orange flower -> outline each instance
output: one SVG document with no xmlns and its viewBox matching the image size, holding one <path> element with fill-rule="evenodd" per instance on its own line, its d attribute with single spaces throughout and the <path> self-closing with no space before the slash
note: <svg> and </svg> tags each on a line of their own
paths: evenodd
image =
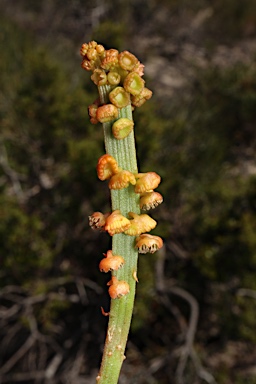
<svg viewBox="0 0 256 384">
<path fill-rule="evenodd" d="M 136 182 L 134 174 L 130 172 L 125 170 L 122 170 L 112 176 L 109 182 L 109 188 L 115 190 L 119 190 L 125 188 L 126 188 L 130 185 L 129 184 L 135 185 Z"/>
<path fill-rule="evenodd" d="M 122 256 L 118 255 L 113 255 L 112 250 L 108 250 L 106 254 L 104 254 L 105 258 L 101 260 L 101 261 L 99 264 L 99 268 L 101 272 L 107 272 L 115 270 L 117 270 L 122 267 L 125 261 L 124 260 Z"/>
<path fill-rule="evenodd" d="M 126 281 L 120 280 L 120 281 L 114 276 L 112 276 L 112 279 L 106 284 L 109 286 L 110 286 L 108 291 L 111 298 L 114 299 L 119 298 L 129 293 L 130 289 L 129 285 Z"/>
<path fill-rule="evenodd" d="M 140 202 L 140 208 L 143 210 L 148 210 L 156 208 L 157 206 L 163 202 L 163 198 L 161 194 L 157 192 L 153 191 L 149 192 L 146 192 L 142 194 L 141 193 Z"/>
<path fill-rule="evenodd" d="M 104 225 L 105 227 L 107 217 L 111 214 L 110 213 L 104 214 L 100 212 L 94 212 L 93 214 L 89 216 L 89 224 L 92 229 L 97 229 L 104 230 Z"/>
<path fill-rule="evenodd" d="M 135 186 L 135 192 L 138 193 L 142 193 L 151 191 L 156 188 L 157 188 L 161 181 L 161 178 L 157 173 L 153 172 L 149 172 L 145 173 L 140 173 L 136 175 L 137 180 L 138 179 Z"/>
<path fill-rule="evenodd" d="M 161 237 L 148 234 L 142 234 L 136 238 L 136 242 L 135 247 L 138 249 L 139 253 L 145 254 L 146 253 L 153 253 L 160 249 L 163 245 L 163 241 L 161 238 Z"/>
<path fill-rule="evenodd" d="M 157 224 L 157 222 L 148 215 L 147 214 L 143 214 L 139 215 L 132 212 L 129 212 L 129 216 L 133 218 L 130 221 L 131 225 L 130 226 L 124 233 L 128 235 L 133 236 L 139 235 L 144 232 L 148 232 L 155 228 Z"/>
<path fill-rule="evenodd" d="M 121 233 L 128 229 L 129 228 L 131 224 L 129 220 L 121 214 L 120 210 L 114 210 L 111 215 L 107 218 L 105 226 L 105 230 L 112 236 L 115 234 Z"/>
<path fill-rule="evenodd" d="M 113 120 L 117 119 L 118 115 L 118 108 L 112 104 L 106 104 L 99 107 L 98 108 L 96 113 L 96 117 L 99 122 L 103 123 L 110 122 Z"/>
<path fill-rule="evenodd" d="M 108 179 L 119 171 L 118 165 L 116 161 L 112 156 L 108 154 L 104 154 L 98 159 L 97 168 L 97 174 L 99 179 L 103 181 L 104 180 Z"/>
</svg>

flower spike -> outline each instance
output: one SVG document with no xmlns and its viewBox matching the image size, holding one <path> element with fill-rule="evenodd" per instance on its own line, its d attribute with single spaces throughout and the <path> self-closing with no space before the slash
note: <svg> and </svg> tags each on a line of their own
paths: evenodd
<svg viewBox="0 0 256 384">
<path fill-rule="evenodd" d="M 163 198 L 161 194 L 157 192 L 153 191 L 151 192 L 146 192 L 142 194 L 141 193 L 140 202 L 140 208 L 143 210 L 148 210 L 156 208 L 159 205 L 163 202 Z"/>
<path fill-rule="evenodd" d="M 114 210 L 106 220 L 105 229 L 112 237 L 115 234 L 121 233 L 128 229 L 129 228 L 131 224 L 129 220 L 121 214 L 120 210 Z"/>
<path fill-rule="evenodd" d="M 157 224 L 157 222 L 148 215 L 147 214 L 143 214 L 139 215 L 132 212 L 130 212 L 129 215 L 132 219 L 130 221 L 131 225 L 130 226 L 124 233 L 128 235 L 133 236 L 139 235 L 144 232 L 148 232 L 155 228 Z"/>
<path fill-rule="evenodd" d="M 161 178 L 157 173 L 153 172 L 148 172 L 146 173 L 140 173 L 136 175 L 137 180 L 138 179 L 135 186 L 135 192 L 138 193 L 143 193 L 151 191 L 158 187 L 161 181 Z"/>
<path fill-rule="evenodd" d="M 163 241 L 161 238 L 161 237 L 148 234 L 142 234 L 136 238 L 136 242 L 135 247 L 138 249 L 139 253 L 145 254 L 146 253 L 153 253 L 160 249 L 163 245 Z"/>
<path fill-rule="evenodd" d="M 98 160 L 97 167 L 97 174 L 99 179 L 103 181 L 104 180 L 108 179 L 118 172 L 119 170 L 118 165 L 115 159 L 111 155 L 107 154 L 104 154 L 106 155 L 102 155 Z"/>
<path fill-rule="evenodd" d="M 115 190 L 119 190 L 125 188 L 126 188 L 130 185 L 129 184 L 135 185 L 136 184 L 136 180 L 134 174 L 126 170 L 122 170 L 112 176 L 109 182 L 109 188 Z"/>
<path fill-rule="evenodd" d="M 110 286 L 108 292 L 109 290 L 109 294 L 112 299 L 120 298 L 130 292 L 130 288 L 128 283 L 127 282 L 122 280 L 118 280 L 115 276 L 112 276 L 112 279 L 106 284 Z"/>
<path fill-rule="evenodd" d="M 105 258 L 101 260 L 101 261 L 99 264 L 99 268 L 101 272 L 107 272 L 120 269 L 123 266 L 124 262 L 125 262 L 123 257 L 119 255 L 113 255 L 112 250 L 108 250 L 106 254 L 104 254 Z"/>
</svg>

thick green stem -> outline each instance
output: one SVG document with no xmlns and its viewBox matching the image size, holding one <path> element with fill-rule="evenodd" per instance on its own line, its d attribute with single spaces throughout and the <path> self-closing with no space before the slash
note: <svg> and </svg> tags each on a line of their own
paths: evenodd
<svg viewBox="0 0 256 384">
<path fill-rule="evenodd" d="M 124 354 L 131 322 L 135 296 L 137 265 L 138 254 L 134 246 L 135 238 L 121 233 L 113 236 L 112 241 L 112 248 L 113 254 L 124 256 L 125 262 L 124 267 L 112 274 L 120 280 L 124 280 L 130 285 L 130 293 L 118 299 L 111 299 L 109 320 L 101 367 L 97 379 L 97 384 L 116 384 L 124 358 Z M 135 143 L 133 130 L 126 139 L 118 140 L 114 138 L 111 129 L 113 122 L 103 124 L 106 152 L 114 157 L 118 163 L 119 167 L 134 173 L 138 172 L 137 165 Z M 121 190 L 111 190 L 111 196 L 112 210 L 119 209 L 123 215 L 127 217 L 128 212 L 140 213 L 139 202 L 139 196 L 135 194 L 133 185 Z M 108 93 L 114 87 L 106 86 L 102 86 L 98 88 L 102 105 L 109 102 L 108 97 Z M 119 117 L 126 117 L 132 120 L 132 114 L 131 105 L 119 110 Z"/>
</svg>

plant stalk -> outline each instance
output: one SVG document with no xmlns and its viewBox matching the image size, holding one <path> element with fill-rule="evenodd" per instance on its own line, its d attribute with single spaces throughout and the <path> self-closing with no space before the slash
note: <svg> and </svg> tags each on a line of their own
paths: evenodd
<svg viewBox="0 0 256 384">
<path fill-rule="evenodd" d="M 124 280 L 130 285 L 130 293 L 118 299 L 111 299 L 108 328 L 100 370 L 96 380 L 98 384 L 117 384 L 123 360 L 126 359 L 124 355 L 133 312 L 136 284 L 138 253 L 134 246 L 135 237 L 122 234 L 115 234 L 112 238 L 112 248 L 113 254 L 120 255 L 125 259 L 125 263 L 122 269 L 111 273 L 120 280 Z M 113 122 L 103 124 L 104 137 L 106 152 L 114 157 L 118 163 L 119 167 L 134 173 L 138 173 L 134 133 L 133 130 L 125 139 L 119 140 L 115 139 L 112 134 L 111 129 Z M 139 200 L 139 195 L 134 192 L 134 188 L 131 184 L 129 187 L 121 190 L 111 190 L 111 199 L 112 211 L 119 209 L 123 215 L 127 217 L 129 212 L 140 213 Z M 114 88 L 108 85 L 98 86 L 101 104 L 109 103 L 108 94 Z M 120 109 L 118 118 L 123 117 L 133 120 L 131 105 Z"/>
</svg>

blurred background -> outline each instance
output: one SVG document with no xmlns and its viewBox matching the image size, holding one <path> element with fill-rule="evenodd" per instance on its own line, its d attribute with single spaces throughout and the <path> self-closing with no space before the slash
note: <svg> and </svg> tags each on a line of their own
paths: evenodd
<svg viewBox="0 0 256 384">
<path fill-rule="evenodd" d="M 256 383 L 256 145 L 256 0 L 97 0 L 93 1 L 79 0 L 0 0 L 0 325 L 0 382 L 11 384 L 90 384 L 95 382 L 104 343 L 107 321 L 99 308 L 110 309 L 106 283 L 109 278 L 98 271 L 98 263 L 110 245 L 109 236 L 90 230 L 87 217 L 95 210 L 106 212 L 110 208 L 107 186 L 98 180 L 95 168 L 98 157 L 104 153 L 101 125 L 91 126 L 87 114 L 87 107 L 97 96 L 96 88 L 90 79 L 90 74 L 81 69 L 79 50 L 82 43 L 95 40 L 106 47 L 132 51 L 145 66 L 146 86 L 154 91 L 154 97 L 135 112 L 136 138 L 140 171 L 157 171 L 163 180 L 158 190 L 164 195 L 164 203 L 151 214 L 159 223 L 154 233 L 165 238 L 165 248 L 157 254 L 141 256 L 139 260 L 139 282 L 132 326 L 120 383 L 148 384 L 252 384 Z"/>
</svg>

